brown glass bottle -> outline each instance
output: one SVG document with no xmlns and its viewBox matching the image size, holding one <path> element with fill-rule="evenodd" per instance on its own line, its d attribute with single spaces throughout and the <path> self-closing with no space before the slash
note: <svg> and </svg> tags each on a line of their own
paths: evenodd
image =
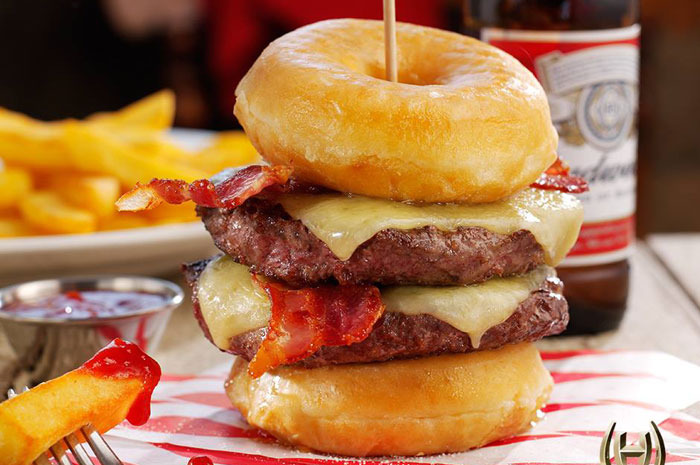
<svg viewBox="0 0 700 465">
<path fill-rule="evenodd" d="M 628 256 L 634 235 L 638 83 L 639 0 L 465 0 L 463 4 L 464 32 L 503 49 L 517 58 L 537 76 L 548 95 L 553 122 L 560 135 L 559 156 L 571 166 L 573 172 L 589 180 L 590 192 L 579 196 L 584 205 L 585 219 L 579 240 L 557 272 L 565 283 L 565 296 L 569 302 L 571 319 L 567 333 L 593 333 L 618 328 L 626 309 L 630 270 Z"/>
</svg>

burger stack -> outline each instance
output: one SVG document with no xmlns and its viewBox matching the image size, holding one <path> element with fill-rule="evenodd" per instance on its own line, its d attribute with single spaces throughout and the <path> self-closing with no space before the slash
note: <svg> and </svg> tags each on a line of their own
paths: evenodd
<svg viewBox="0 0 700 465">
<path fill-rule="evenodd" d="M 399 23 L 399 84 L 383 81 L 382 23 L 373 21 L 335 20 L 304 27 L 270 44 L 238 87 L 235 114 L 267 164 L 226 172 L 211 181 L 177 186 L 182 193 L 175 197 L 158 182 L 139 187 L 139 197 L 176 202 L 191 199 L 221 254 L 183 267 L 193 293 L 195 313 L 206 336 L 220 349 L 236 356 L 226 388 L 229 398 L 251 425 L 265 430 L 284 442 L 328 453 L 357 456 L 430 454 L 466 450 L 526 430 L 548 398 L 553 383 L 532 342 L 564 330 L 568 321 L 567 304 L 554 269 L 577 239 L 583 209 L 572 193 L 586 189 L 556 158 L 556 138 L 544 93 L 534 77 L 513 58 L 487 45 L 456 34 Z"/>
</svg>

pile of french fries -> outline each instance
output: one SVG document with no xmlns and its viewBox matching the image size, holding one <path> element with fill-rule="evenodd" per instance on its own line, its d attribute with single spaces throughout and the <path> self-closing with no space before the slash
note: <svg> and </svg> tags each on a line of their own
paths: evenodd
<svg viewBox="0 0 700 465">
<path fill-rule="evenodd" d="M 153 177 L 182 179 L 189 182 L 207 177 L 227 167 L 251 163 L 260 158 L 244 134 L 239 131 L 219 133 L 208 147 L 198 151 L 188 151 L 170 140 L 167 133 L 171 128 L 175 110 L 175 97 L 171 91 L 163 90 L 113 113 L 97 113 L 83 120 L 70 119 L 52 122 L 38 121 L 21 114 L 0 108 L 0 238 L 52 234 L 69 234 L 142 227 L 161 224 L 196 220 L 192 205 L 166 206 L 149 212 L 118 213 L 113 205 L 119 196 L 139 182 L 149 182 Z"/>
</svg>

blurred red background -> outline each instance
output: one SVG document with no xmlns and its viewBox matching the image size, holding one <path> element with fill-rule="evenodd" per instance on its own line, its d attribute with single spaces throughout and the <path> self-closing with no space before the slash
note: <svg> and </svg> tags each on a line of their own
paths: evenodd
<svg viewBox="0 0 700 465">
<path fill-rule="evenodd" d="M 177 126 L 218 129 L 237 127 L 232 114 L 233 92 L 237 82 L 267 43 L 285 32 L 317 20 L 339 17 L 381 18 L 381 0 L 355 0 L 349 3 L 312 0 L 5 0 L 0 3 L 0 55 L 3 65 L 0 75 L 0 105 L 44 119 L 80 117 L 96 111 L 116 109 L 165 86 L 174 89 L 178 98 Z M 641 73 L 639 234 L 662 231 L 700 231 L 700 136 L 695 109 L 700 108 L 700 2 L 696 0 L 642 0 L 642 69 Z M 397 0 L 397 18 L 405 21 L 459 31 L 461 20 L 461 0 Z"/>
</svg>

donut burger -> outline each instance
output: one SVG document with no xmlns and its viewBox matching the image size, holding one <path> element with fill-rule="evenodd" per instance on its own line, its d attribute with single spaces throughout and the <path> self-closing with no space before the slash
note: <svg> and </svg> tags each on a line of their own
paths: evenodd
<svg viewBox="0 0 700 465">
<path fill-rule="evenodd" d="M 545 93 L 532 74 L 509 55 L 479 41 L 455 33 L 398 23 L 399 82 L 384 81 L 383 26 L 379 21 L 333 20 L 305 26 L 270 43 L 236 89 L 235 114 L 267 165 L 246 166 L 200 181 L 155 180 L 137 187 L 117 202 L 121 210 L 136 210 L 191 200 L 222 254 L 182 267 L 193 292 L 195 314 L 207 338 L 217 347 L 236 356 L 225 390 L 231 401 L 251 425 L 267 431 L 284 442 L 328 453 L 356 456 L 431 454 L 467 450 L 526 430 L 548 398 L 553 382 L 532 342 L 564 330 L 568 321 L 567 304 L 554 269 L 577 239 L 583 209 L 573 194 L 586 190 L 585 182 L 572 176 L 556 156 L 557 135 L 551 123 Z"/>
</svg>

